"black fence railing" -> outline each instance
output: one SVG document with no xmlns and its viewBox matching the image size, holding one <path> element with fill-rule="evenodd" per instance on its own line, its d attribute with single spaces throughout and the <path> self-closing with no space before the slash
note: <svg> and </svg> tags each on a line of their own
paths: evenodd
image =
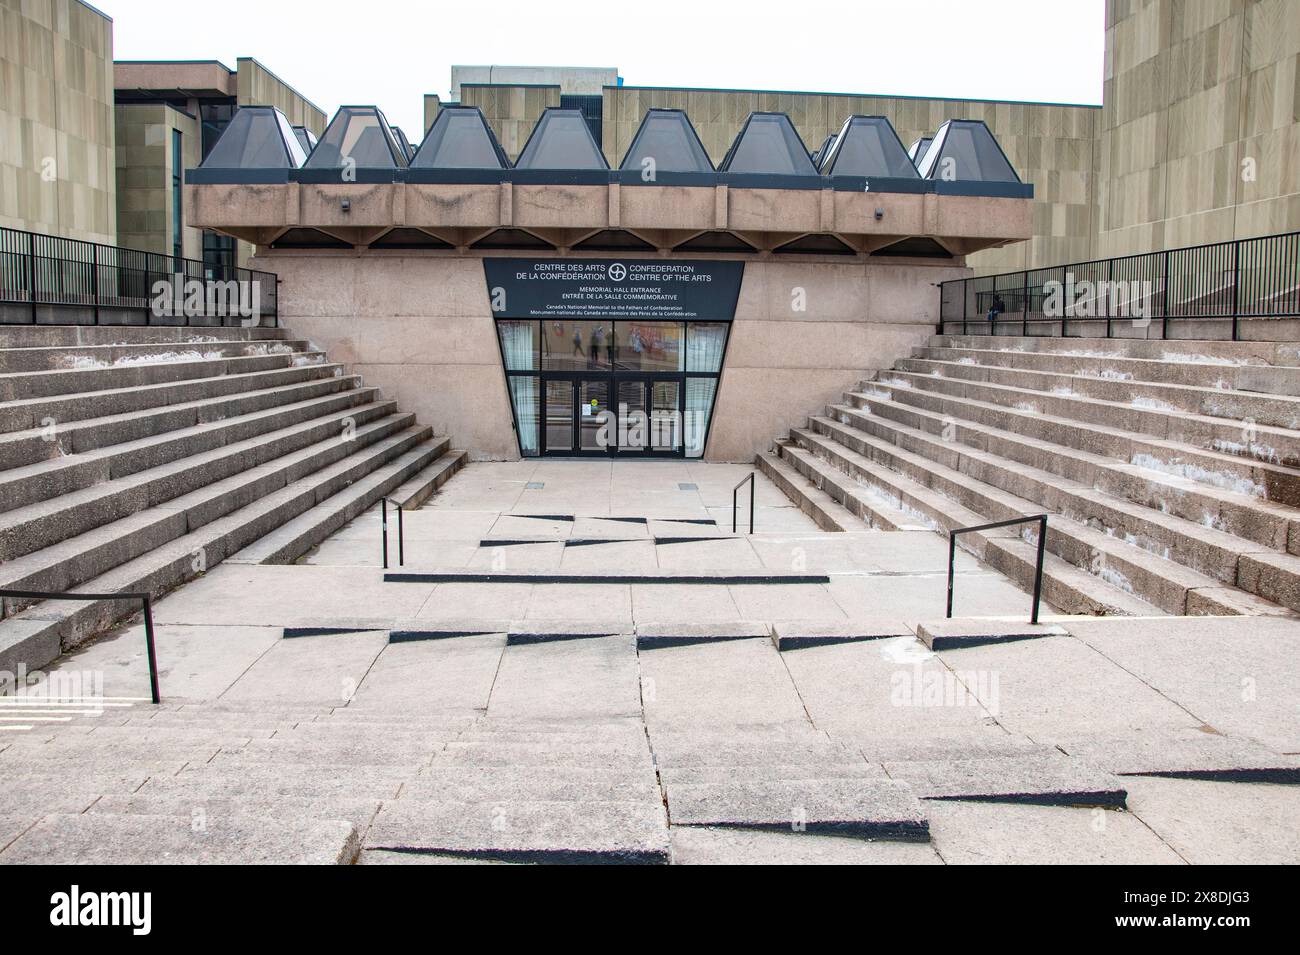
<svg viewBox="0 0 1300 955">
<path fill-rule="evenodd" d="M 747 481 L 749 484 L 749 533 L 753 535 L 754 529 L 755 491 L 756 487 L 755 478 L 756 472 L 752 472 L 733 488 L 733 533 L 737 532 L 738 526 L 737 515 L 738 491 Z"/>
<path fill-rule="evenodd" d="M 941 282 L 939 334 L 1012 334 L 1075 337 L 1240 338 L 1242 320 L 1300 318 L 1300 231 L 1255 238 Z"/>
<path fill-rule="evenodd" d="M 404 531 L 402 506 L 397 502 L 387 497 L 380 498 L 381 510 L 382 540 L 382 569 L 389 569 L 388 522 L 388 504 L 392 502 L 397 512 L 398 536 L 398 566 L 404 566 Z"/>
<path fill-rule="evenodd" d="M 0 324 L 95 324 L 233 326 L 276 326 L 278 318 L 278 292 L 276 274 L 232 266 L 0 227 Z"/>
</svg>

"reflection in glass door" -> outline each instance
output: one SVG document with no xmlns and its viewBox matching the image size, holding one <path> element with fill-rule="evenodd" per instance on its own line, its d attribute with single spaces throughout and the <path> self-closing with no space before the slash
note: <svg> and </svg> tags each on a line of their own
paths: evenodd
<svg viewBox="0 0 1300 955">
<path fill-rule="evenodd" d="M 573 438 L 574 404 L 574 381 L 566 379 L 545 381 L 545 410 L 546 420 L 545 447 L 547 452 L 570 452 L 574 449 Z"/>
<path fill-rule="evenodd" d="M 646 405 L 646 381 L 638 379 L 619 381 L 617 386 L 619 423 L 618 434 L 618 449 L 620 453 L 637 452 L 644 452 L 648 445 Z"/>
<path fill-rule="evenodd" d="M 608 378 L 580 380 L 578 384 L 579 398 L 578 428 L 580 438 L 579 449 L 583 451 L 608 451 L 612 441 L 617 439 L 610 433 L 609 422 L 609 395 L 610 383 Z"/>
<path fill-rule="evenodd" d="M 682 384 L 677 380 L 657 380 L 649 383 L 651 396 L 650 427 L 650 447 L 652 451 L 677 453 L 682 450 L 683 437 L 680 392 Z"/>
</svg>

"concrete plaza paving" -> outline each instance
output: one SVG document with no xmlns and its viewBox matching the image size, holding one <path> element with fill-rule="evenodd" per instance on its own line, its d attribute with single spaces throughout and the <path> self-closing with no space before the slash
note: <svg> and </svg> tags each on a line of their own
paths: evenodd
<svg viewBox="0 0 1300 955">
<path fill-rule="evenodd" d="M 680 462 L 582 461 L 470 464 L 420 509 L 404 514 L 407 573 L 444 575 L 439 581 L 384 581 L 378 510 L 367 511 L 293 566 L 223 563 L 155 605 L 163 706 L 149 705 L 142 627 L 136 622 L 61 659 L 48 675 L 96 674 L 99 702 L 0 697 L 0 861 L 600 862 L 949 864 L 991 862 L 1300 862 L 1300 621 L 1283 618 L 1077 618 L 1044 608 L 1045 636 L 932 651 L 914 634 L 943 618 L 947 544 L 932 531 L 824 533 L 761 475 L 756 480 L 755 533 L 731 534 L 731 488 L 753 468 Z M 978 628 L 1024 627 L 1030 596 L 972 557 L 958 553 L 956 614 Z M 631 583 L 582 583 L 594 574 L 637 578 Z M 390 571 L 396 571 L 396 523 L 390 511 Z M 818 579 L 799 583 L 762 582 L 770 574 Z M 721 574 L 749 576 L 750 583 L 707 583 Z M 814 635 L 825 644 L 781 642 L 785 635 Z M 285 628 L 335 631 L 287 638 Z"/>
</svg>

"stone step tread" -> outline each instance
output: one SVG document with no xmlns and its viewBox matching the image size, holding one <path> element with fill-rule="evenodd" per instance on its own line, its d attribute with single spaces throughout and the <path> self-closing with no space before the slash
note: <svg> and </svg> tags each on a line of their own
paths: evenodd
<svg viewBox="0 0 1300 955">
<path fill-rule="evenodd" d="M 268 434 L 287 433 L 295 429 L 307 428 L 322 419 L 314 418 L 301 423 L 279 428 L 273 427 L 285 414 L 339 401 L 343 392 L 309 399 L 286 406 L 278 406 L 234 417 L 197 425 L 80 453 L 67 455 L 23 467 L 0 472 L 0 476 L 7 480 L 32 477 L 49 471 L 72 467 L 86 462 L 136 455 L 161 445 L 203 435 L 220 434 L 256 423 L 265 423 L 272 426 L 258 436 L 264 437 Z M 332 413 L 344 417 L 360 411 L 360 407 Z M 372 406 L 397 404 L 391 399 L 370 402 Z"/>
<path fill-rule="evenodd" d="M 301 360 L 311 359 L 325 362 L 326 356 L 324 351 L 305 351 L 292 353 L 243 356 L 224 356 L 177 361 L 137 363 L 104 367 L 12 372 L 0 372 L 0 395 L 7 395 L 7 400 L 42 397 L 66 396 L 104 390 L 102 382 L 136 378 L 135 384 L 170 382 L 230 373 L 240 369 L 255 368 L 284 368 Z M 40 394 L 22 394 L 27 384 L 42 385 Z M 164 369 L 171 373 L 166 375 L 156 374 Z"/>
<path fill-rule="evenodd" d="M 1162 485 L 1181 493 L 1198 495 L 1220 502 L 1268 514 L 1280 520 L 1293 520 L 1297 518 L 1295 508 L 1247 493 L 1229 490 L 1189 478 L 1084 450 L 1064 446 L 1043 439 L 1031 437 L 968 419 L 961 419 L 961 428 L 1009 443 L 1014 443 L 1117 473 L 1136 476 L 1152 483 Z M 875 397 L 861 392 L 849 392 L 852 397 L 929 420 L 943 423 L 952 417 L 893 400 Z"/>
<path fill-rule="evenodd" d="M 149 590 L 157 596 L 183 580 L 174 580 L 159 584 L 153 583 L 179 560 L 190 564 L 196 552 L 213 553 L 218 559 L 208 559 L 209 568 L 217 563 L 223 551 L 215 545 L 245 533 L 267 515 L 301 497 L 319 494 L 333 479 L 360 465 L 369 468 L 371 473 L 395 467 L 392 451 L 411 441 L 427 437 L 428 427 L 412 425 L 284 488 L 183 535 L 154 550 L 125 562 L 70 589 L 71 593 L 107 593 Z M 16 641 L 41 639 L 51 628 L 55 631 L 76 613 L 93 608 L 91 603 L 40 603 L 0 622 L 0 653 L 14 649 Z M 350 493 L 363 482 L 357 481 L 299 512 L 299 518 L 311 514 L 319 521 L 352 503 Z M 395 458 L 397 463 L 412 457 L 415 452 L 408 451 Z M 32 666 L 44 666 L 48 659 Z"/>
<path fill-rule="evenodd" d="M 17 580 L 92 551 L 96 548 L 159 524 L 174 520 L 188 527 L 194 518 L 186 512 L 199 505 L 209 503 L 279 471 L 292 470 L 335 445 L 339 438 L 329 437 L 315 442 L 303 448 L 172 499 L 163 500 L 114 521 L 94 527 L 33 552 L 5 561 L 0 572 L 0 582 Z M 383 414 L 359 427 L 353 437 L 359 448 L 367 446 L 378 436 L 405 422 L 408 426 L 414 422 L 414 415 Z M 176 474 L 204 464 L 187 458 L 172 464 L 170 474 Z M 53 514 L 57 512 L 62 501 L 61 497 L 45 503 Z"/>
<path fill-rule="evenodd" d="M 992 518 L 969 508 L 903 474 L 871 460 L 829 438 L 813 432 L 804 432 L 808 440 L 820 440 L 837 446 L 837 451 L 881 482 L 917 501 L 944 530 L 990 522 Z M 1044 573 L 1102 605 L 1140 614 L 1162 613 L 1149 603 L 1132 595 L 1048 551 L 1044 560 Z M 1096 549 L 1122 562 L 1140 561 L 1157 572 L 1167 569 L 1181 577 L 1187 569 L 1146 552 L 1130 553 L 1141 549 L 1102 534 L 1094 538 Z M 980 533 L 989 546 L 996 546 L 1032 567 L 1036 561 L 1036 547 L 1020 537 L 1016 527 Z M 1027 516 L 1045 511 L 1030 502 L 1002 492 L 993 495 L 1001 506 L 1015 514 Z M 1084 525 L 1058 514 L 1051 514 L 1048 531 L 1073 536 L 1076 529 L 1087 530 Z M 1202 578 L 1208 584 L 1220 585 L 1218 581 Z M 982 485 L 981 491 L 995 490 Z"/>
<path fill-rule="evenodd" d="M 1272 365 L 1262 360 L 1225 362 L 1209 361 L 1182 361 L 1165 358 L 1153 358 L 1095 351 L 1082 351 L 1075 349 L 1055 351 L 1032 351 L 993 348 L 980 344 L 950 344 L 942 345 L 928 344 L 919 347 L 926 350 L 975 355 L 988 355 L 1015 359 L 1022 356 L 1039 356 L 1075 360 L 1119 361 L 1130 362 L 1139 367 L 1153 368 L 1172 364 L 1211 369 L 1227 369 L 1245 367 L 1294 367 Z"/>
<path fill-rule="evenodd" d="M 913 529 L 918 526 L 914 518 L 877 495 L 872 495 L 862 488 L 840 486 L 841 492 L 849 495 L 872 516 L 872 524 L 857 518 L 836 498 L 812 484 L 808 476 L 796 467 L 787 465 L 781 460 L 782 465 L 787 467 L 807 484 L 806 491 L 814 491 L 826 498 L 833 507 L 828 507 L 837 522 L 846 523 L 845 513 L 860 526 L 849 525 L 844 527 L 845 531 L 870 530 L 873 525 L 888 530 Z M 849 477 L 831 468 L 811 454 L 804 454 L 797 445 L 785 444 L 780 447 L 780 459 L 795 459 L 824 478 L 837 482 L 836 478 Z"/>
<path fill-rule="evenodd" d="M 189 816 L 104 813 L 49 814 L 0 852 L 0 863 L 58 865 L 173 863 L 229 864 L 349 864 L 357 858 L 360 846 L 358 832 L 350 821 L 298 818 L 292 812 L 273 819 L 261 814 L 213 814 L 198 832 Z"/>
<path fill-rule="evenodd" d="M 163 405 L 140 410 L 117 413 L 64 423 L 56 423 L 57 435 L 100 429 L 152 417 L 162 417 L 192 410 L 197 414 L 250 400 L 286 396 L 318 387 L 325 381 L 358 380 L 358 376 L 338 376 L 330 379 L 311 379 L 286 385 L 282 385 Z M 0 447 L 7 443 L 23 441 L 41 437 L 48 431 L 43 426 L 0 433 Z M 224 417 L 210 418 L 206 423 L 228 419 Z"/>
<path fill-rule="evenodd" d="M 229 392 L 226 396 L 231 397 L 257 390 L 257 386 L 266 379 L 287 374 L 300 374 L 304 381 L 318 380 L 324 371 L 332 375 L 336 370 L 341 373 L 344 367 L 340 364 L 324 362 L 318 364 L 272 368 L 253 371 L 221 374 L 180 380 L 126 386 L 67 394 L 0 401 L 0 424 L 3 424 L 5 413 L 31 408 L 33 420 L 39 420 L 43 409 L 72 401 L 91 399 L 98 404 L 110 405 L 114 398 L 125 397 L 158 396 L 159 402 L 135 410 L 161 409 L 170 405 L 168 389 L 199 389 L 217 382 L 252 385 L 247 389 Z"/>
<path fill-rule="evenodd" d="M 1217 396 L 1272 403 L 1281 408 L 1289 408 L 1294 413 L 1300 416 L 1300 397 L 1201 385 L 1133 379 L 1108 379 L 1100 376 L 1022 367 L 1013 364 L 999 365 L 964 362 L 957 360 L 912 357 L 900 359 L 899 365 L 920 365 L 924 368 L 957 369 L 981 369 L 1008 373 L 1012 375 L 1037 376 L 1053 380 L 1062 379 L 1067 383 L 1081 383 L 1131 387 L 1176 394 L 1188 393 L 1195 397 Z M 894 371 L 918 374 L 914 368 L 901 368 Z M 960 375 L 953 375 L 955 380 L 969 380 Z M 1079 397 L 1093 397 L 1085 394 Z"/>
<path fill-rule="evenodd" d="M 1149 523 L 1171 534 L 1212 545 L 1232 553 L 1272 550 L 1264 546 L 1216 529 L 1121 498 L 1043 470 L 990 453 L 973 449 L 963 449 L 960 453 L 964 456 L 1007 471 L 1020 474 L 1044 486 L 1112 509 L 1135 521 Z M 848 428 L 854 432 L 854 437 L 872 444 L 898 456 L 912 465 L 922 467 L 949 480 L 964 484 L 970 482 L 970 477 L 928 457 L 834 420 L 818 417 L 834 427 Z M 932 435 L 893 421 L 872 417 L 884 427 L 933 447 L 936 442 Z M 1047 508 L 1005 492 L 997 492 L 1043 510 Z M 989 485 L 981 485 L 981 491 L 998 490 Z M 853 411 L 845 406 L 835 406 L 838 410 Z"/>
<path fill-rule="evenodd" d="M 12 348 L 0 347 L 0 369 L 5 369 L 16 363 L 29 364 L 33 367 L 12 368 L 11 371 L 76 370 L 68 368 L 40 367 L 41 360 L 65 357 L 85 357 L 108 362 L 98 370 L 115 367 L 113 358 L 158 355 L 172 355 L 193 352 L 222 352 L 221 357 L 259 357 L 276 354 L 286 355 L 309 350 L 313 347 L 308 341 L 299 339 L 285 339 L 272 342 L 223 338 L 209 341 L 110 343 L 78 345 L 29 346 Z M 128 364 L 147 364 L 133 360 Z"/>
<path fill-rule="evenodd" d="M 904 376 L 928 382 L 941 382 L 946 384 L 973 385 L 1028 398 L 1047 398 L 1086 405 L 1097 406 L 1123 410 L 1127 412 L 1139 412 L 1167 417 L 1172 415 L 1182 419 L 1218 427 L 1239 426 L 1239 422 L 1230 418 L 1206 415 L 1177 409 L 1168 410 L 1138 406 L 1131 403 L 1106 400 L 1079 394 L 1063 395 L 1041 390 L 983 381 L 973 381 L 956 378 L 941 377 L 902 370 L 891 370 L 880 374 L 888 376 Z M 1256 424 L 1253 429 L 1261 435 L 1294 440 L 1299 436 L 1295 430 L 1274 425 Z M 874 385 L 889 386 L 891 382 L 878 376 L 870 382 Z M 963 398 L 962 394 L 949 396 Z"/>
<path fill-rule="evenodd" d="M 432 461 L 449 440 L 434 437 L 428 427 L 415 425 L 402 434 L 422 433 L 425 439 L 414 448 L 382 466 L 242 549 L 230 559 L 242 563 L 264 563 L 283 562 L 282 551 L 300 537 L 322 528 L 328 528 L 313 544 L 364 510 L 386 492 Z M 289 562 L 301 556 L 300 552 L 288 558 Z"/>
<path fill-rule="evenodd" d="M 967 334 L 939 334 L 930 339 L 931 344 L 941 347 L 973 345 L 1010 352 L 1053 353 L 1078 350 L 1085 343 L 1091 350 L 1102 351 L 1108 346 L 1115 348 L 1117 355 L 1145 351 L 1202 354 L 1208 349 L 1223 354 L 1233 354 L 1257 359 L 1262 362 L 1281 367 L 1295 367 L 1300 360 L 1300 354 L 1292 344 L 1273 342 L 1166 339 L 1087 338 L 1050 336 L 998 336 Z"/>
<path fill-rule="evenodd" d="M 786 480 L 795 494 L 802 496 L 806 504 L 823 516 L 823 520 L 831 523 L 836 530 L 843 532 L 870 531 L 871 525 L 849 511 L 824 490 L 818 487 L 796 469 L 784 461 L 780 455 L 768 452 L 759 456 L 761 467 L 775 472 Z M 824 526 L 822 521 L 816 521 L 820 526 Z"/>
<path fill-rule="evenodd" d="M 448 480 L 468 462 L 469 455 L 466 450 L 447 448 L 431 464 L 392 492 L 390 496 L 405 510 L 416 510 Z"/>
<path fill-rule="evenodd" d="M 289 329 L 258 325 L 253 326 L 190 323 L 183 324 L 147 324 L 49 325 L 0 325 L 0 348 L 46 347 L 56 345 L 71 347 L 83 344 L 150 343 L 192 344 L 195 336 L 204 332 L 228 337 L 234 340 L 271 341 L 289 338 Z"/>
<path fill-rule="evenodd" d="M 1056 582 L 1082 596 L 1093 605 L 1106 608 L 1106 613 L 1142 617 L 1168 616 L 1168 613 L 1140 597 L 1121 588 L 1060 557 L 1049 550 L 1044 555 L 1044 601 L 1053 603 L 1052 581 Z M 990 541 L 989 547 L 1004 553 L 1026 568 L 1031 569 L 1036 566 L 1037 545 L 1020 538 L 1002 538 Z M 961 598 L 959 593 L 956 599 L 959 607 Z"/>
<path fill-rule="evenodd" d="M 899 389 L 874 381 L 869 384 L 890 387 L 890 394 L 903 393 L 931 395 L 935 397 L 1013 419 L 1035 419 L 1062 427 L 1074 428 L 1107 437 L 1127 440 L 1137 438 L 1144 444 L 1167 449 L 1171 454 L 1213 461 L 1233 470 L 1248 469 L 1263 476 L 1271 475 L 1284 480 L 1295 480 L 1300 471 L 1281 464 L 1150 435 L 1135 435 L 1125 429 L 1038 412 L 1030 412 L 1015 407 L 969 397 L 909 388 Z M 918 407 L 892 397 L 887 399 L 904 408 Z M 851 393 L 868 398 L 877 398 L 863 390 Z M 962 421 L 973 421 L 963 417 Z"/>
</svg>

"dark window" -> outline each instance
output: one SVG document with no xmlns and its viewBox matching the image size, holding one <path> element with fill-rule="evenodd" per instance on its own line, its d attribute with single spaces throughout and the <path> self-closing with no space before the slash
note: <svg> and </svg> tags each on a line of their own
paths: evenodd
<svg viewBox="0 0 1300 955">
<path fill-rule="evenodd" d="M 182 136 L 180 130 L 172 129 L 172 242 L 173 256 L 179 259 L 183 254 L 182 205 L 183 159 Z"/>
<path fill-rule="evenodd" d="M 228 276 L 236 264 L 236 250 L 235 241 L 232 237 L 224 236 L 212 231 L 205 230 L 203 234 L 203 260 L 206 268 L 213 271 L 215 277 L 223 274 Z"/>
<path fill-rule="evenodd" d="M 560 98 L 560 108 L 570 108 L 580 110 L 590 130 L 595 143 L 599 146 L 603 145 L 602 135 L 603 113 L 603 95 L 599 94 L 590 95 L 562 94 Z"/>
</svg>

